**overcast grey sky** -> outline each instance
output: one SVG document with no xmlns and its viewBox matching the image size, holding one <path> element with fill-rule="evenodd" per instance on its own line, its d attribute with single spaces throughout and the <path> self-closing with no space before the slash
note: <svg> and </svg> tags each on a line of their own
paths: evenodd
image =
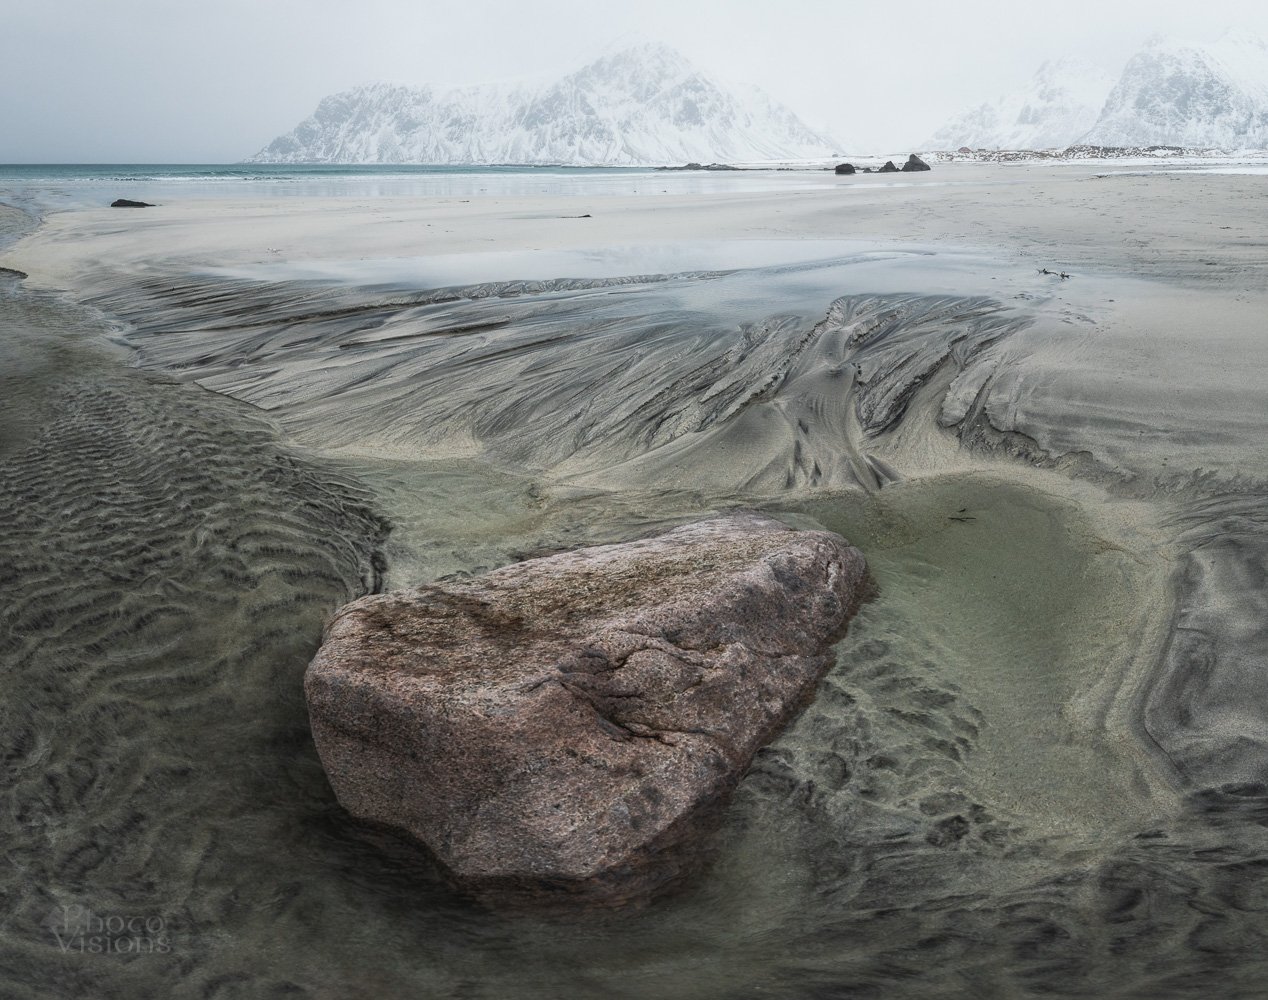
<svg viewBox="0 0 1268 1000">
<path fill-rule="evenodd" d="M 213 3 L 182 0 L 14 0 L 6 5 L 0 37 L 0 162 L 230 162 L 249 155 L 308 115 L 324 95 L 364 82 L 468 83 L 571 70 L 628 33 L 672 43 L 705 70 L 760 85 L 811 123 L 859 147 L 898 150 L 919 142 L 953 113 L 1023 84 L 1044 59 L 1076 53 L 1115 69 L 1153 33 L 1208 41 L 1236 24 L 1268 37 L 1268 5 L 1261 0 L 1207 0 L 1184 4 L 1155 0 L 693 0 L 466 0 L 442 3 L 393 0 L 219 0 Z"/>
</svg>

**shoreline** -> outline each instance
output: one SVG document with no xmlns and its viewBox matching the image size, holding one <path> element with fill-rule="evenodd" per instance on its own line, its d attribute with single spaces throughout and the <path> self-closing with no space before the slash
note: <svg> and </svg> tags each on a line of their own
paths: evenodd
<svg viewBox="0 0 1268 1000">
<path fill-rule="evenodd" d="M 33 275 L 32 285 L 71 287 L 75 271 L 94 263 L 89 246 L 104 232 L 113 236 L 99 241 L 115 265 L 144 262 L 150 240 L 152 252 L 178 247 L 203 264 L 268 259 L 268 247 L 279 249 L 289 259 L 478 252 L 495 243 L 499 249 L 564 249 L 626 241 L 761 239 L 843 239 L 1008 247 L 1036 264 L 1074 271 L 1105 268 L 1177 281 L 1208 283 L 1229 277 L 1206 269 L 1200 255 L 1215 254 L 1234 267 L 1241 288 L 1262 289 L 1252 279 L 1268 270 L 1246 228 L 1246 211 L 1262 185 L 1254 175 L 1171 174 L 1163 172 L 1104 174 L 1095 165 L 1008 165 L 951 163 L 927 174 L 849 178 L 810 190 L 628 195 L 421 197 L 370 194 L 315 198 L 286 195 L 239 200 L 229 196 L 182 201 L 135 213 L 120 231 L 120 210 L 71 209 L 46 216 L 41 235 L 22 248 L 31 266 L 4 261 Z M 1153 232 L 1146 207 L 1171 202 L 1175 211 Z M 70 229 L 87 238 L 80 250 L 49 245 L 68 241 Z M 1201 216 L 1183 211 L 1184 204 L 1201 204 Z M 1109 214 L 1092 208 L 1097 201 L 1108 201 Z M 391 221 L 374 217 L 390 211 Z"/>
</svg>

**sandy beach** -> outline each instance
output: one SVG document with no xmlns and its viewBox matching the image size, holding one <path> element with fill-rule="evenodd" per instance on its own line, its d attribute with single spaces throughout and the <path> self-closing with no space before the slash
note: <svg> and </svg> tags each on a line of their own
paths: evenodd
<svg viewBox="0 0 1268 1000">
<path fill-rule="evenodd" d="M 25 734 L 12 786 L 27 831 L 10 848 L 18 867 L 40 872 L 18 907 L 26 919 L 86 894 L 117 910 L 143 898 L 169 908 L 186 964 L 111 968 L 107 986 L 199 987 L 233 973 L 255 988 L 290 981 L 332 997 L 365 984 L 369 953 L 383 994 L 553 996 L 559 967 L 614 996 L 734 997 L 747 982 L 775 996 L 805 995 L 847 973 L 863 990 L 911 974 L 913 996 L 951 996 L 970 972 L 1008 996 L 1061 983 L 1113 995 L 1149 996 L 1217 972 L 1234 991 L 1258 978 L 1264 932 L 1240 885 L 1268 850 L 1268 630 L 1268 266 L 1262 222 L 1265 176 L 1131 169 L 1101 163 L 939 164 L 927 175 L 763 178 L 758 190 L 696 195 L 166 200 L 155 209 L 57 211 L 6 251 L 0 335 L 21 393 L 0 404 L 0 498 L 12 524 L 0 547 L 16 597 L 5 612 L 8 701 L 39 702 L 54 728 L 10 718 Z M 730 810 L 712 866 L 683 894 L 642 913 L 573 922 L 495 917 L 452 895 L 423 861 L 379 843 L 338 813 L 308 739 L 299 682 L 326 614 L 352 595 L 489 569 L 538 552 L 626 539 L 734 506 L 840 532 L 865 552 L 880 592 L 856 619 L 816 702 L 755 764 Z M 103 969 L 70 959 L 60 986 L 98 986 Z M 22 932 L 17 967 L 42 963 L 40 934 Z"/>
<path fill-rule="evenodd" d="M 1011 306 L 1023 302 L 1064 326 L 1085 326 L 1084 336 L 1052 336 L 1044 322 L 1035 323 L 1010 364 L 1008 407 L 996 391 L 998 430 L 1024 432 L 1054 456 L 1085 451 L 1120 472 L 1173 475 L 1238 467 L 1242 475 L 1263 475 L 1268 457 L 1257 415 L 1265 411 L 1259 315 L 1268 274 L 1255 214 L 1263 177 L 1106 168 L 1104 164 L 950 164 L 928 175 L 856 177 L 821 189 L 714 195 L 556 198 L 218 200 L 164 205 L 161 212 L 126 216 L 108 209 L 55 214 L 0 263 L 28 272 L 27 287 L 70 291 L 81 300 L 130 290 L 146 281 L 228 277 L 264 282 L 299 280 L 353 286 L 394 285 L 409 291 L 523 280 L 680 273 L 856 255 L 897 254 L 891 266 L 875 263 L 870 290 L 987 295 Z M 1082 436 L 1075 427 L 1088 419 L 1101 425 Z M 1041 268 L 1073 275 L 1068 281 L 1036 273 Z"/>
</svg>

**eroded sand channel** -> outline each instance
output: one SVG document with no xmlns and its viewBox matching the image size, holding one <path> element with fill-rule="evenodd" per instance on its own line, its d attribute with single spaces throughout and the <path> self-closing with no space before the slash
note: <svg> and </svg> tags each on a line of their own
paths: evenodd
<svg viewBox="0 0 1268 1000">
<path fill-rule="evenodd" d="M 730 261 L 604 276 L 476 274 L 443 299 L 394 275 L 371 281 L 149 267 L 144 275 L 86 271 L 81 294 L 131 323 L 121 340 L 175 383 L 121 368 L 118 356 L 58 359 L 58 378 L 85 375 L 17 435 L 23 460 L 5 465 L 13 506 L 47 522 L 40 561 L 23 531 L 6 534 L 15 587 L 41 599 L 6 670 L 18 798 L 12 889 L 22 900 L 10 983 L 19 995 L 50 981 L 103 996 L 146 991 L 250 995 L 290 985 L 315 996 L 374 987 L 381 994 L 553 995 L 599 989 L 616 996 L 828 995 L 843 984 L 863 994 L 957 995 L 968 985 L 1005 994 L 1039 988 L 1157 995 L 1216 973 L 1234 984 L 1254 978 L 1259 904 L 1246 879 L 1264 855 L 1263 793 L 1248 783 L 1197 782 L 1167 753 L 1166 734 L 1195 727 L 1158 709 L 1155 667 L 1166 651 L 1192 537 L 1240 539 L 1229 555 L 1253 562 L 1256 452 L 1217 420 L 1166 410 L 1195 433 L 1168 457 L 1216 443 L 1243 457 L 1243 488 L 1164 472 L 1160 450 L 1126 448 L 1149 398 L 1130 377 L 1115 417 L 1060 408 L 1059 370 L 1094 364 L 1104 330 L 1125 334 L 1120 303 L 1041 286 L 1028 263 L 894 246 L 830 248 L 824 257 Z M 737 504 L 840 530 L 867 551 L 883 591 L 858 619 L 816 704 L 759 761 L 740 790 L 711 871 L 686 893 L 642 913 L 577 921 L 504 919 L 453 899 L 410 853 L 386 851 L 338 813 L 306 742 L 297 682 L 322 612 L 369 580 L 377 514 L 389 519 L 388 585 L 491 567 L 531 552 L 625 537 Z M 70 521 L 27 499 L 34 481 L 52 496 L 145 493 L 147 509 L 173 519 L 169 567 L 151 575 L 165 615 L 110 632 L 104 661 L 93 577 L 65 586 L 85 560 L 105 573 L 153 547 L 153 517 L 111 516 L 89 503 Z M 60 954 L 39 921 L 59 901 L 117 910 L 141 904 L 171 914 L 181 960 L 113 964 Z M 12 307 L 6 344 L 101 338 L 103 330 L 54 304 Z M 127 478 L 145 464 L 70 460 L 49 441 L 97 451 L 112 433 L 117 446 L 192 457 L 200 474 Z M 240 574 L 223 575 L 225 551 L 179 543 L 206 537 L 207 513 L 248 534 Z M 1256 627 L 1210 573 L 1211 603 L 1241 621 L 1251 650 Z M 228 489 L 259 466 L 288 470 L 266 488 Z M 1066 441 L 1066 459 L 1042 455 L 1043 428 Z M 263 415 L 205 392 L 195 381 L 264 410 Z M 1197 696 L 1185 688 L 1163 703 L 1182 707 Z"/>
</svg>

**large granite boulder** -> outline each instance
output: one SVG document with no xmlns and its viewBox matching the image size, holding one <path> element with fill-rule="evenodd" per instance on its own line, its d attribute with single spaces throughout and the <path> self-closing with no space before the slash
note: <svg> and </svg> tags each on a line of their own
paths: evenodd
<svg viewBox="0 0 1268 1000">
<path fill-rule="evenodd" d="M 155 207 L 153 204 L 129 199 L 120 198 L 112 202 L 110 207 L 117 208 L 134 208 Z"/>
<path fill-rule="evenodd" d="M 837 175 L 852 175 L 856 173 L 856 167 L 851 163 L 846 162 L 835 165 L 834 172 Z"/>
<path fill-rule="evenodd" d="M 406 831 L 431 850 L 458 884 L 480 894 L 534 900 L 564 896 L 614 904 L 645 896 L 688 875 L 721 806 L 753 758 L 810 699 L 861 593 L 866 569 L 862 555 L 834 533 L 796 530 L 763 515 L 743 513 L 712 518 L 641 541 L 589 548 L 515 564 L 476 578 L 358 599 L 337 612 L 306 675 L 305 688 L 316 746 L 339 801 L 353 815 Z"/>
<path fill-rule="evenodd" d="M 900 168 L 902 172 L 930 171 L 931 167 L 921 158 L 913 153 L 909 157 L 905 164 Z"/>
<path fill-rule="evenodd" d="M 879 173 L 899 172 L 900 168 L 891 160 L 887 160 L 882 166 L 877 169 L 878 174 Z"/>
</svg>

